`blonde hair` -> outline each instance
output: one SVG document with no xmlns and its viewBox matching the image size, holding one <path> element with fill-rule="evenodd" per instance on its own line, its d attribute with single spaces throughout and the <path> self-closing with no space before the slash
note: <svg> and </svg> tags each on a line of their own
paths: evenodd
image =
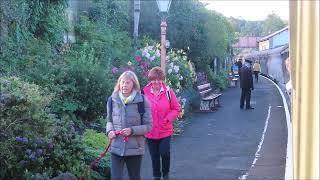
<svg viewBox="0 0 320 180">
<path fill-rule="evenodd" d="M 154 67 L 149 71 L 148 75 L 148 79 L 150 80 L 154 80 L 158 79 L 161 80 L 165 80 L 165 74 L 161 68 L 159 67 Z"/>
<path fill-rule="evenodd" d="M 127 78 L 131 80 L 132 80 L 133 84 L 133 90 L 138 91 L 136 92 L 140 92 L 140 84 L 138 78 L 134 72 L 132 71 L 126 71 L 122 73 L 118 79 L 113 92 L 117 92 L 120 91 L 120 81 L 125 78 Z"/>
</svg>

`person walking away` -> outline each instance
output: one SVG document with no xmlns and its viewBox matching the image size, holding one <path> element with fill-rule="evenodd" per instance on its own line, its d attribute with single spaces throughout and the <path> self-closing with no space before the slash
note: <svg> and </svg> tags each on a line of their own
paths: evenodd
<svg viewBox="0 0 320 180">
<path fill-rule="evenodd" d="M 255 77 L 257 83 L 258 81 L 258 77 L 261 70 L 260 63 L 257 61 L 256 60 L 253 66 L 253 70 Z"/>
<path fill-rule="evenodd" d="M 152 162 L 153 176 L 155 180 L 160 180 L 162 175 L 164 180 L 169 180 L 170 160 L 170 143 L 171 137 L 173 133 L 173 122 L 178 116 L 180 112 L 180 105 L 176 96 L 173 90 L 166 86 L 165 81 L 165 75 L 160 67 L 155 67 L 150 70 L 148 75 L 149 83 L 145 86 L 144 91 L 145 96 L 149 101 L 151 109 L 152 117 L 152 130 L 146 134 L 147 142 Z"/>
<path fill-rule="evenodd" d="M 241 97 L 240 100 L 240 109 L 243 109 L 244 107 L 244 101 L 246 104 L 246 110 L 255 109 L 250 105 L 251 91 L 252 90 L 254 90 L 253 83 L 252 69 L 251 66 L 252 61 L 247 59 L 246 58 L 244 65 L 240 70 L 240 74 L 239 72 L 240 78 Z"/>
<path fill-rule="evenodd" d="M 121 74 L 114 88 L 114 90 L 107 103 L 107 117 L 106 134 L 112 142 L 110 149 L 111 157 L 111 180 L 119 180 L 123 179 L 123 174 L 124 164 L 126 164 L 130 180 L 141 180 L 140 173 L 142 158 L 145 151 L 145 139 L 144 134 L 151 130 L 152 126 L 150 107 L 148 102 L 141 93 L 139 81 L 135 73 L 131 71 L 127 71 Z M 140 114 L 138 105 L 143 108 L 143 114 Z"/>
</svg>

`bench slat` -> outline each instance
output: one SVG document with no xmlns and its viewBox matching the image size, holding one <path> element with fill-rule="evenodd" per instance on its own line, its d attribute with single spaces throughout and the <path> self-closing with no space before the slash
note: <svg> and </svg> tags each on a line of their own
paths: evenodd
<svg viewBox="0 0 320 180">
<path fill-rule="evenodd" d="M 209 96 L 205 96 L 207 97 L 202 98 L 202 100 L 210 100 L 215 99 L 222 95 L 223 94 L 212 94 Z"/>
<path fill-rule="evenodd" d="M 205 94 L 213 90 L 211 88 L 203 91 L 200 91 L 200 94 Z"/>
<path fill-rule="evenodd" d="M 211 87 L 210 83 L 206 83 L 208 84 L 205 84 L 197 86 L 200 91 L 203 89 L 210 88 L 211 88 L 210 85 Z"/>
</svg>

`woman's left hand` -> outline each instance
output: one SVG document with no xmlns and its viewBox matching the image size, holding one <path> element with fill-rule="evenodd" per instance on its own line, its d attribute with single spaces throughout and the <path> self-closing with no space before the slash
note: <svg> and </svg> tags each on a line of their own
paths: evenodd
<svg viewBox="0 0 320 180">
<path fill-rule="evenodd" d="M 120 133 L 121 135 L 126 136 L 130 136 L 132 132 L 131 129 L 132 128 L 125 128 L 121 130 Z"/>
</svg>

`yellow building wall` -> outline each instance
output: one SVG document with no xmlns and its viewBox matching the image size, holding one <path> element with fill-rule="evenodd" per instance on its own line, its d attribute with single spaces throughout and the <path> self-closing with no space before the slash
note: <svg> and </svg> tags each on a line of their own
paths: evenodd
<svg viewBox="0 0 320 180">
<path fill-rule="evenodd" d="M 290 40 L 290 51 L 291 77 L 293 85 L 292 98 L 292 113 L 293 135 L 293 177 L 297 180 L 319 180 L 319 100 L 319 33 L 319 1 L 303 0 L 290 0 L 290 18 L 289 22 Z"/>
</svg>

